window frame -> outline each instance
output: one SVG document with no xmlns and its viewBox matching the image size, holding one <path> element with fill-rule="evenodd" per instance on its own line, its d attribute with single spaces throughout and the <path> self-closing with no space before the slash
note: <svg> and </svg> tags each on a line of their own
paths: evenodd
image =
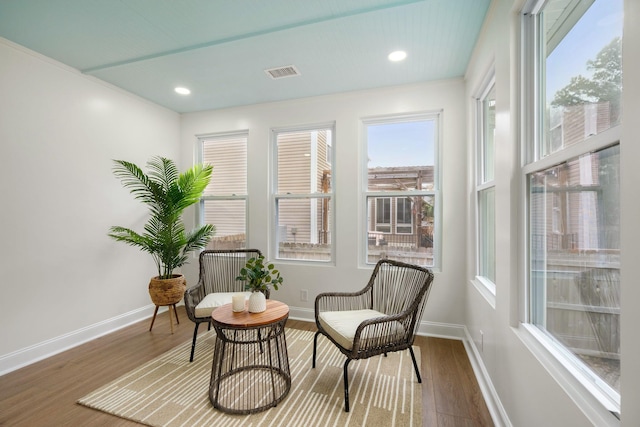
<svg viewBox="0 0 640 427">
<path fill-rule="evenodd" d="M 528 0 L 522 10 L 520 18 L 521 53 L 520 58 L 520 71 L 521 163 L 520 172 L 521 210 L 524 214 L 521 232 L 522 239 L 520 265 L 523 289 L 518 308 L 521 337 L 524 343 L 563 386 L 589 417 L 603 424 L 613 424 L 620 419 L 620 395 L 591 370 L 585 370 L 583 362 L 566 347 L 551 337 L 550 333 L 534 324 L 531 269 L 530 206 L 530 177 L 533 173 L 544 171 L 585 154 L 592 153 L 620 144 L 622 131 L 621 122 L 578 143 L 544 154 L 544 147 L 549 141 L 545 141 L 544 118 L 545 105 L 543 92 L 546 75 L 544 68 L 545 55 L 542 45 L 542 23 L 541 14 L 545 5 L 545 0 Z M 584 12 L 592 3 L 575 8 L 574 13 Z M 571 26 L 565 33 L 572 29 L 579 19 L 567 20 Z M 555 34 L 555 41 L 550 41 L 557 45 L 560 41 Z"/>
<path fill-rule="evenodd" d="M 272 258 L 282 262 L 302 264 L 308 264 L 335 265 L 336 242 L 335 223 L 335 169 L 335 137 L 336 129 L 335 122 L 325 122 L 321 123 L 297 126 L 290 126 L 271 128 L 270 147 L 271 182 L 270 187 L 271 210 L 270 235 Z M 326 151 L 331 158 L 327 163 L 331 168 L 331 184 L 329 193 L 310 192 L 306 193 L 278 193 L 278 135 L 287 133 L 320 131 L 318 130 L 329 130 L 331 136 L 326 145 L 332 147 Z M 329 260 L 288 258 L 279 257 L 280 232 L 278 228 L 279 220 L 279 205 L 281 201 L 298 199 L 321 200 L 329 200 L 328 208 L 330 212 L 328 216 L 331 253 Z M 317 153 L 311 153 L 311 157 L 317 157 Z"/>
<path fill-rule="evenodd" d="M 434 209 L 433 240 L 433 265 L 425 266 L 434 271 L 440 271 L 441 265 L 441 219 L 442 215 L 441 166 L 442 162 L 440 146 L 442 139 L 442 110 L 374 116 L 361 118 L 361 142 L 360 147 L 361 151 L 360 176 L 361 200 L 359 208 L 360 213 L 359 266 L 363 268 L 371 268 L 376 264 L 367 262 L 368 254 L 369 226 L 370 220 L 369 199 L 373 199 L 389 197 L 393 199 L 400 197 L 431 197 L 435 205 Z M 434 154 L 433 190 L 422 190 L 398 192 L 390 191 L 368 191 L 368 153 L 367 132 L 368 126 L 375 125 L 414 122 L 421 121 L 433 121 L 434 127 Z M 391 216 L 393 222 L 395 211 L 393 201 L 391 205 L 392 209 Z M 396 229 L 391 223 L 391 230 Z"/>
<path fill-rule="evenodd" d="M 249 218 L 248 167 L 249 130 L 237 130 L 239 131 L 220 132 L 214 133 L 200 134 L 196 135 L 197 140 L 196 145 L 196 157 L 199 163 L 204 163 L 204 145 L 205 141 L 214 140 L 221 140 L 229 138 L 240 138 L 244 137 L 247 150 L 246 151 L 247 154 L 244 160 L 246 164 L 247 176 L 247 186 L 245 194 L 213 195 L 204 195 L 201 197 L 196 209 L 196 223 L 203 226 L 205 222 L 205 202 L 208 201 L 243 200 L 245 205 L 245 220 L 244 229 L 245 239 L 244 248 L 248 247 L 249 237 Z"/>
<path fill-rule="evenodd" d="M 481 216 L 484 212 L 482 208 L 482 195 L 490 189 L 494 189 L 494 196 L 493 213 L 495 218 L 495 139 L 493 141 L 493 170 L 491 179 L 486 179 L 486 136 L 487 126 L 484 103 L 493 92 L 494 102 L 497 102 L 495 94 L 496 88 L 495 67 L 493 64 L 480 86 L 475 102 L 475 156 L 475 230 L 476 242 L 475 271 L 474 284 L 491 305 L 495 309 L 496 287 L 495 281 L 482 274 L 483 252 L 482 241 L 484 237 L 482 226 L 483 222 Z M 495 273 L 495 255 L 496 237 L 494 224 L 493 234 L 494 250 L 494 275 Z M 494 136 L 496 127 L 496 118 L 494 112 Z"/>
</svg>

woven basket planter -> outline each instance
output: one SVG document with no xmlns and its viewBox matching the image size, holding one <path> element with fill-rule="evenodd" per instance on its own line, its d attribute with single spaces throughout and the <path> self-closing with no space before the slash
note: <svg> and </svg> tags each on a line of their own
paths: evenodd
<svg viewBox="0 0 640 427">
<path fill-rule="evenodd" d="M 186 287 L 186 278 L 182 275 L 173 275 L 173 277 L 168 279 L 159 279 L 158 276 L 151 278 L 149 285 L 149 292 L 152 302 L 157 306 L 164 306 L 176 304 L 183 298 Z"/>
</svg>

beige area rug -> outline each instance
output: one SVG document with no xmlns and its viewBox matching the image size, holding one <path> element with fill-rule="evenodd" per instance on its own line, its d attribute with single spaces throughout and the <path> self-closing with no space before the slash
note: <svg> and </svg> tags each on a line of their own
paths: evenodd
<svg viewBox="0 0 640 427">
<path fill-rule="evenodd" d="M 318 353 L 316 369 L 312 369 L 311 364 L 314 332 L 286 328 L 286 336 L 292 380 L 291 391 L 278 406 L 253 415 L 227 415 L 213 408 L 208 393 L 215 336 L 214 330 L 198 336 L 194 363 L 189 363 L 190 342 L 186 342 L 79 400 L 80 404 L 124 418 L 152 426 L 241 426 L 246 427 L 269 426 L 368 426 L 418 426 L 422 424 L 421 386 L 417 382 L 409 352 L 405 351 L 358 361 L 352 361 L 349 366 L 350 413 L 344 412 L 344 396 L 342 378 L 342 369 L 345 358 L 325 337 L 318 337 Z M 420 348 L 414 347 L 416 358 L 420 361 Z"/>
</svg>

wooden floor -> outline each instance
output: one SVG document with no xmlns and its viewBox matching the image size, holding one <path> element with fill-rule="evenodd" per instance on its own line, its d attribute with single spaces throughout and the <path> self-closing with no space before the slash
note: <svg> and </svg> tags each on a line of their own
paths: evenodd
<svg viewBox="0 0 640 427">
<path fill-rule="evenodd" d="M 0 377 L 0 426 L 20 427 L 59 426 L 134 426 L 138 424 L 78 405 L 76 400 L 192 337 L 193 325 L 188 319 L 183 307 L 177 307 L 180 321 L 172 336 L 169 329 L 168 312 L 163 313 L 157 318 L 152 332 L 148 331 L 149 321 L 141 322 L 21 369 Z M 420 346 L 422 355 L 421 370 L 423 381 L 423 426 L 489 426 L 493 425 L 462 343 L 458 341 L 437 338 L 417 337 L 416 344 Z M 290 320 L 286 326 L 299 329 L 316 330 L 313 323 Z"/>
</svg>

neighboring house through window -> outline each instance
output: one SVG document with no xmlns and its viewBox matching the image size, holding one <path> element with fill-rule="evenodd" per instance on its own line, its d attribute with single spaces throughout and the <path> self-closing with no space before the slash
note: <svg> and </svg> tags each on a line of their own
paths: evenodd
<svg viewBox="0 0 640 427">
<path fill-rule="evenodd" d="M 333 124 L 310 128 L 274 130 L 275 164 L 274 189 L 276 258 L 280 259 L 333 262 L 333 201 L 332 168 Z"/>
<path fill-rule="evenodd" d="M 615 413 L 620 411 L 620 145 L 620 107 L 622 88 L 621 48 L 622 30 L 622 0 L 569 1 L 565 0 L 530 1 L 522 19 L 526 34 L 525 69 L 534 71 L 523 75 L 523 109 L 525 113 L 525 162 L 521 176 L 526 185 L 526 198 L 528 305 L 524 320 L 530 331 L 608 411 Z"/>
<path fill-rule="evenodd" d="M 212 249 L 234 249 L 246 247 L 247 211 L 247 132 L 240 132 L 199 136 L 200 161 L 213 166 L 212 178 L 201 199 L 200 208 L 201 222 L 212 224 L 216 227 L 216 231 L 207 248 Z"/>
<path fill-rule="evenodd" d="M 366 223 L 364 251 L 365 264 L 375 264 L 379 259 L 388 258 L 433 267 L 437 264 L 437 248 L 434 243 L 437 232 L 437 202 L 439 198 L 437 174 L 437 153 L 439 114 L 419 114 L 393 117 L 371 118 L 363 120 L 367 163 L 364 167 L 365 180 L 364 198 L 366 209 Z"/>
</svg>

